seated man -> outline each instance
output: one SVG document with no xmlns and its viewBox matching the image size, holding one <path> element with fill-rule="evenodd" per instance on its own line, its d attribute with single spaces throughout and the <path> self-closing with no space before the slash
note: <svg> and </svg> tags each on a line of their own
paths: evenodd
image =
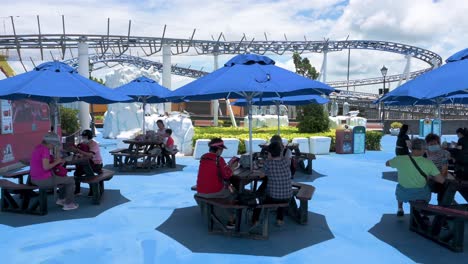
<svg viewBox="0 0 468 264">
<path fill-rule="evenodd" d="M 93 139 L 93 135 L 92 131 L 87 129 L 82 131 L 81 136 L 81 143 L 77 147 L 73 147 L 72 151 L 80 156 L 89 160 L 83 164 L 77 164 L 74 174 L 75 177 L 79 177 L 85 176 L 89 177 L 102 173 L 103 162 L 101 157 L 99 143 Z M 75 194 L 79 195 L 81 192 L 80 185 L 80 181 L 76 178 L 75 179 Z M 93 196 L 91 189 L 89 188 L 88 196 Z"/>
<path fill-rule="evenodd" d="M 428 202 L 431 198 L 431 191 L 427 183 L 428 180 L 433 180 L 440 183 L 444 183 L 445 179 L 441 174 L 433 162 L 423 157 L 426 150 L 426 142 L 422 139 L 417 138 L 411 141 L 412 151 L 411 155 L 400 155 L 386 162 L 386 166 L 398 169 L 398 184 L 395 192 L 398 203 L 398 207 L 397 216 L 404 216 L 403 206 L 403 202 L 423 200 Z"/>
<path fill-rule="evenodd" d="M 214 138 L 209 143 L 209 152 L 203 155 L 200 160 L 200 164 L 197 179 L 197 195 L 204 198 L 217 198 L 234 199 L 234 195 L 228 187 L 227 181 L 229 180 L 233 173 L 233 168 L 237 167 L 237 162 L 227 165 L 221 154 L 225 148 L 222 138 Z M 227 225 L 228 228 L 234 228 L 234 213 L 223 210 L 218 213 L 225 215 L 225 214 L 229 214 L 229 221 Z"/>
<path fill-rule="evenodd" d="M 285 203 L 289 202 L 292 196 L 292 187 L 291 178 L 290 161 L 284 158 L 282 154 L 282 143 L 275 141 L 268 146 L 268 159 L 264 162 L 265 177 L 262 184 L 259 188 L 258 192 L 262 192 L 265 190 L 266 197 L 263 203 Z M 280 207 L 277 210 L 276 224 L 280 226 L 284 224 L 284 208 Z M 254 224 L 259 220 L 260 209 L 255 209 L 252 220 Z"/>
</svg>

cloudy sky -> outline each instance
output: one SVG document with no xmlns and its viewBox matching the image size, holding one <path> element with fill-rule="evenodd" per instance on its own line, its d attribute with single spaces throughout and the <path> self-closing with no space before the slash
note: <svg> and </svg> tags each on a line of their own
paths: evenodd
<svg viewBox="0 0 468 264">
<path fill-rule="evenodd" d="M 96 34 L 106 34 L 108 17 L 111 21 L 111 34 L 127 35 L 128 21 L 132 20 L 132 35 L 161 37 L 163 26 L 167 25 L 166 37 L 188 38 L 196 28 L 195 39 L 207 39 L 216 38 L 222 31 L 227 40 L 239 41 L 244 33 L 249 39 L 264 40 L 266 34 L 269 40 L 284 40 L 285 36 L 290 40 L 319 40 L 328 39 L 332 40 L 357 39 L 392 41 L 416 46 L 436 52 L 445 59 L 456 51 L 466 48 L 468 37 L 466 30 L 468 23 L 468 0 L 352 0 L 348 1 L 336 0 L 243 0 L 236 1 L 177 0 L 72 0 L 40 0 L 1 0 L 0 5 L 0 35 L 12 34 L 10 16 L 14 16 L 17 34 L 37 33 L 36 15 L 40 15 L 42 33 L 62 33 L 61 15 L 65 15 L 66 29 L 67 33 Z M 351 50 L 350 79 L 376 77 L 380 76 L 380 68 L 385 64 L 391 74 L 403 73 L 406 61 L 403 56 L 383 52 Z M 327 80 L 345 80 L 347 69 L 347 51 L 329 54 Z M 194 55 L 174 56 L 171 62 L 211 71 L 213 67 L 213 58 L 209 56 L 195 56 Z M 290 53 L 282 56 L 272 56 L 280 66 L 294 70 Z M 303 54 L 308 57 L 316 68 L 320 69 L 322 62 L 322 54 Z M 190 79 L 174 76 L 172 85 L 174 88 L 190 81 Z M 429 67 L 425 63 L 413 59 L 411 71 Z M 11 63 L 18 73 L 24 72 L 12 55 Z M 231 57 L 221 55 L 219 59 L 221 65 Z M 369 91 L 376 88 L 370 87 L 357 87 L 356 90 Z M 34 52 L 29 54 L 34 60 L 39 60 L 39 54 Z M 156 54 L 151 60 L 161 61 L 161 56 Z M 93 73 L 102 77 L 107 71 Z M 26 64 L 30 70 L 32 64 Z"/>
</svg>

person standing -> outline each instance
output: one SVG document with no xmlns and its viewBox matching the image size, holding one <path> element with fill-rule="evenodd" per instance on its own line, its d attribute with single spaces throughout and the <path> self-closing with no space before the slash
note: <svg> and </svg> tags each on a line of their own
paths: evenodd
<svg viewBox="0 0 468 264">
<path fill-rule="evenodd" d="M 400 129 L 397 139 L 395 152 L 397 156 L 402 155 L 407 155 L 410 153 L 409 150 L 411 147 L 411 142 L 409 137 L 407 134 L 409 127 L 407 124 L 403 124 L 401 128 Z"/>
<path fill-rule="evenodd" d="M 49 132 L 45 134 L 41 143 L 35 147 L 31 155 L 30 166 L 30 170 L 31 182 L 41 188 L 55 188 L 55 186 L 60 185 L 59 199 L 56 202 L 57 205 L 63 206 L 63 210 L 73 210 L 78 208 L 79 206 L 74 200 L 74 189 L 75 189 L 73 177 L 62 176 L 64 177 L 57 176 L 52 173 L 52 169 L 56 166 L 65 163 L 63 159 L 54 157 L 49 153 L 57 146 L 61 144 L 59 136 L 55 133 Z"/>
</svg>

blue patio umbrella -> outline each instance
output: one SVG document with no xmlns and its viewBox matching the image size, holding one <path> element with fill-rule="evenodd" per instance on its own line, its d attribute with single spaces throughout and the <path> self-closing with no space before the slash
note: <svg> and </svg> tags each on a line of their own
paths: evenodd
<svg viewBox="0 0 468 264">
<path fill-rule="evenodd" d="M 145 124 L 145 110 L 146 104 L 151 103 L 163 103 L 169 100 L 165 98 L 169 96 L 170 90 L 160 85 L 154 80 L 143 76 L 144 77 L 139 77 L 129 83 L 116 88 L 116 90 L 132 98 L 136 102 L 141 102 L 143 105 L 143 128 L 142 130 L 144 134 L 146 129 Z"/>
<path fill-rule="evenodd" d="M 445 97 L 458 94 L 464 94 L 468 93 L 468 49 L 464 49 L 456 53 L 447 59 L 445 65 L 421 75 L 414 79 L 409 81 L 390 92 L 375 102 L 401 101 L 410 105 L 426 104 L 431 101 L 435 104 L 443 102 Z"/>
<path fill-rule="evenodd" d="M 324 83 L 309 79 L 275 65 L 275 61 L 265 56 L 254 54 L 242 54 L 236 56 L 231 59 L 221 68 L 178 89 L 171 93 L 170 97 L 175 98 L 193 100 L 208 100 L 224 98 L 231 99 L 245 98 L 248 103 L 248 107 L 250 150 L 252 150 L 252 124 L 251 102 L 254 97 L 280 97 L 296 95 L 317 94 L 323 94 L 327 95 L 335 90 Z"/>
<path fill-rule="evenodd" d="M 31 71 L 12 77 L 6 79 L 0 80 L 0 99 L 14 100 L 23 99 L 29 99 L 48 103 L 51 108 L 52 120 L 54 131 L 57 132 L 58 116 L 58 103 L 68 103 L 78 101 L 83 101 L 88 103 L 105 104 L 132 100 L 131 98 L 80 75 L 71 67 L 61 62 L 53 61 L 44 63 L 36 67 Z"/>
<path fill-rule="evenodd" d="M 302 95 L 300 96 L 291 96 L 280 98 L 281 97 L 259 98 L 254 98 L 252 101 L 252 105 L 266 106 L 269 105 L 276 105 L 278 118 L 278 136 L 280 133 L 280 120 L 279 105 L 296 105 L 319 104 L 324 104 L 329 102 L 329 99 L 323 97 L 318 95 Z M 239 99 L 232 104 L 239 106 L 248 106 L 246 99 Z"/>
</svg>

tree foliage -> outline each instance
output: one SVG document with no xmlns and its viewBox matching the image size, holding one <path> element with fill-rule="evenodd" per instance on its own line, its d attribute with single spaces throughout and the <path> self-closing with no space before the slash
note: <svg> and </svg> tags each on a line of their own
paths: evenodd
<svg viewBox="0 0 468 264">
<path fill-rule="evenodd" d="M 324 132 L 329 130 L 329 125 L 328 114 L 324 111 L 323 106 L 315 104 L 310 104 L 298 108 L 297 119 L 299 121 L 298 128 L 300 132 L 305 133 L 317 133 Z M 293 59 L 297 73 L 305 77 L 312 79 L 318 79 L 319 74 L 315 68 L 310 63 L 309 58 L 302 58 L 299 53 L 295 52 L 293 55 Z"/>
</svg>

